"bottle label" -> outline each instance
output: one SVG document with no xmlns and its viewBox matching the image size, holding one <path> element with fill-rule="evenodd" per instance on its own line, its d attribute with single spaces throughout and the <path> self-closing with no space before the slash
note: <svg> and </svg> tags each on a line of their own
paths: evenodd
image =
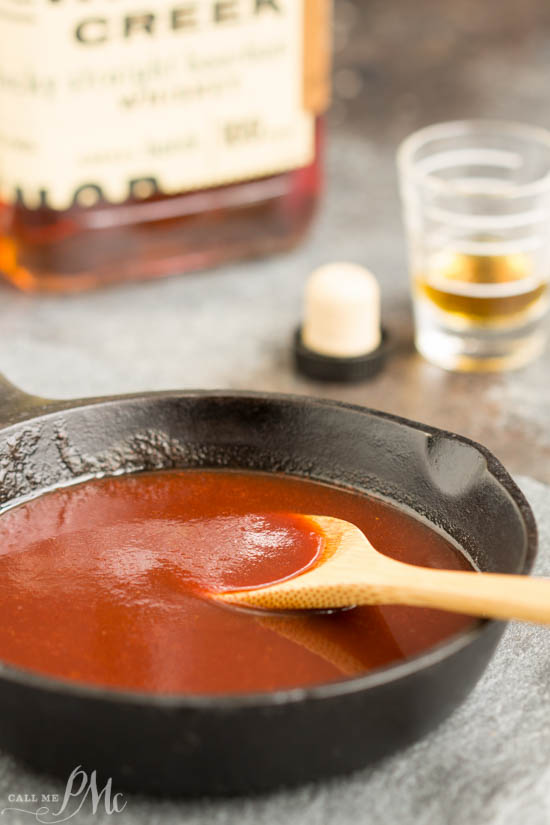
<svg viewBox="0 0 550 825">
<path fill-rule="evenodd" d="M 5 202 L 58 209 L 145 198 L 158 193 L 173 194 L 257 178 L 305 166 L 314 159 L 315 115 L 327 102 L 328 0 L 150 0 L 143 3 L 125 0 L 0 0 L 0 198 Z"/>
</svg>

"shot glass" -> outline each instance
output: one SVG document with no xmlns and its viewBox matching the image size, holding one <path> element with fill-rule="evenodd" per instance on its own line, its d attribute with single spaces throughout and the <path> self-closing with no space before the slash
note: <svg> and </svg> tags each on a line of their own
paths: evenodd
<svg viewBox="0 0 550 825">
<path fill-rule="evenodd" d="M 462 371 L 493 371 L 517 368 L 539 356 L 547 343 L 545 317 L 549 304 L 548 285 L 550 274 L 550 133 L 544 129 L 510 122 L 472 120 L 433 125 L 411 135 L 402 144 L 397 155 L 401 193 L 408 238 L 417 349 L 425 358 L 443 368 Z"/>
</svg>

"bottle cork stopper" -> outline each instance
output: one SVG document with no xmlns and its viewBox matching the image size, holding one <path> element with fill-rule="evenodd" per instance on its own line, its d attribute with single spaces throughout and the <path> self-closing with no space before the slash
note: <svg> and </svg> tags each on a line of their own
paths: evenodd
<svg viewBox="0 0 550 825">
<path fill-rule="evenodd" d="M 335 358 L 355 358 L 370 354 L 379 348 L 382 341 L 380 299 L 380 288 L 374 275 L 362 266 L 352 263 L 338 262 L 323 266 L 314 271 L 307 283 L 305 294 L 305 314 L 301 333 L 303 345 L 314 353 Z"/>
</svg>

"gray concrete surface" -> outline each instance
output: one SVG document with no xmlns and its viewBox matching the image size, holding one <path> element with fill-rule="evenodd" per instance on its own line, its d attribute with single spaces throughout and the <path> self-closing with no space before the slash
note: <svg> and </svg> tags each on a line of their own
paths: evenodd
<svg viewBox="0 0 550 825">
<path fill-rule="evenodd" d="M 0 369 L 26 389 L 54 397 L 181 387 L 237 387 L 317 394 L 359 402 L 455 430 L 488 444 L 512 471 L 550 482 L 549 355 L 518 373 L 493 377 L 450 375 L 424 362 L 413 350 L 406 261 L 394 166 L 394 152 L 401 138 L 414 129 L 435 120 L 468 116 L 507 117 L 550 126 L 550 9 L 542 0 L 483 2 L 476 0 L 418 0 L 413 5 L 407 0 L 337 0 L 335 102 L 329 121 L 328 189 L 319 218 L 305 245 L 290 255 L 202 274 L 73 297 L 29 297 L 0 286 Z M 338 257 L 370 265 L 382 282 L 386 323 L 397 347 L 385 373 L 370 384 L 346 389 L 307 383 L 292 373 L 289 346 L 292 331 L 300 316 L 302 286 L 312 266 Z"/>
</svg>

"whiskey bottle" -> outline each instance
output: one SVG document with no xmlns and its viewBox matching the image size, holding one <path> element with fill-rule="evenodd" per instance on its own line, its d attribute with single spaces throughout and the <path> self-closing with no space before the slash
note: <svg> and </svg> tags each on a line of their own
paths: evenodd
<svg viewBox="0 0 550 825">
<path fill-rule="evenodd" d="M 22 290 L 74 291 L 114 282 L 155 277 L 208 267 L 229 260 L 275 252 L 298 243 L 310 223 L 321 188 L 322 118 L 329 96 L 331 0 L 152 0 L 139 4 L 134 0 L 0 0 L 0 273 Z"/>
</svg>

